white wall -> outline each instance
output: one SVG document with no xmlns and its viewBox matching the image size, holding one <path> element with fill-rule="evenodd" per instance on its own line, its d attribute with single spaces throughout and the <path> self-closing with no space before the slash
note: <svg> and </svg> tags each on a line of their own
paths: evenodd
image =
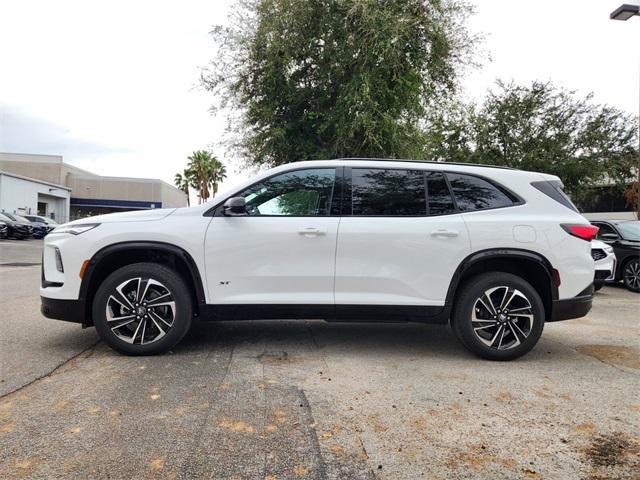
<svg viewBox="0 0 640 480">
<path fill-rule="evenodd" d="M 4 211 L 9 213 L 28 214 L 37 214 L 37 207 L 38 201 L 43 201 L 48 203 L 48 214 L 54 213 L 56 221 L 60 222 L 64 222 L 68 221 L 69 214 L 70 194 L 69 190 L 58 188 L 52 185 L 9 175 L 4 173 L 0 173 L 0 211 Z"/>
</svg>

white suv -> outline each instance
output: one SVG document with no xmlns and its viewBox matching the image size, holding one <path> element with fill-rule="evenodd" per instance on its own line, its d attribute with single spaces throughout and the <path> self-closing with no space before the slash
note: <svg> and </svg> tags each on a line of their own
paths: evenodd
<svg viewBox="0 0 640 480">
<path fill-rule="evenodd" d="M 463 345 L 484 358 L 502 360 L 516 358 L 531 350 L 540 337 L 545 322 L 581 317 L 591 310 L 594 270 L 590 241 L 598 230 L 580 215 L 564 194 L 558 177 L 510 169 L 466 164 L 360 159 L 296 162 L 269 170 L 229 194 L 192 208 L 151 210 L 104 215 L 75 221 L 56 228 L 45 239 L 41 293 L 43 315 L 96 327 L 104 342 L 126 354 L 152 354 L 166 351 L 182 340 L 194 318 L 205 320 L 296 318 L 347 321 L 409 321 L 450 324 Z"/>
</svg>

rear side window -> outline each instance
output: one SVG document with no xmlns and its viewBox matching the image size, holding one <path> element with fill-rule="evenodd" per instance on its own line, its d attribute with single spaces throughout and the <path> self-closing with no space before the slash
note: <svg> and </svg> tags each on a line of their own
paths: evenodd
<svg viewBox="0 0 640 480">
<path fill-rule="evenodd" d="M 429 215 L 443 215 L 450 214 L 455 212 L 455 208 L 452 196 L 443 174 L 436 172 L 426 172 L 428 207 Z"/>
<path fill-rule="evenodd" d="M 464 212 L 512 206 L 517 200 L 491 183 L 481 178 L 475 176 L 453 173 L 447 173 L 447 179 L 448 177 L 459 211 Z"/>
<path fill-rule="evenodd" d="M 363 169 L 353 168 L 352 173 L 352 216 L 424 216 L 427 212 L 424 175 L 422 171 L 394 169 Z"/>
<path fill-rule="evenodd" d="M 531 182 L 532 186 L 564 206 L 578 213 L 578 210 L 563 190 L 561 182 L 557 181 L 541 181 Z"/>
</svg>

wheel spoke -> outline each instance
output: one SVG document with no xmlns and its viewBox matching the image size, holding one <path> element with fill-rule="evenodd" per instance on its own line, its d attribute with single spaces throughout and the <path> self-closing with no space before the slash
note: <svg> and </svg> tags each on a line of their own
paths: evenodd
<svg viewBox="0 0 640 480">
<path fill-rule="evenodd" d="M 158 315 L 154 312 L 149 312 L 150 318 L 152 318 L 153 321 L 155 316 L 159 321 L 160 321 L 170 328 L 172 325 L 172 323 L 169 323 L 164 319 L 160 316 Z"/>
<path fill-rule="evenodd" d="M 124 320 L 131 319 L 135 319 L 135 315 L 128 315 L 117 317 L 112 317 L 108 315 L 107 318 L 107 322 L 111 322 Z"/>
<path fill-rule="evenodd" d="M 481 296 L 478 300 L 491 315 L 496 315 L 496 310 L 490 298 L 489 296 L 488 298 L 487 292 L 485 292 L 482 297 Z M 484 301 L 485 297 L 487 300 L 487 302 Z"/>
<path fill-rule="evenodd" d="M 520 328 L 516 322 L 508 322 L 513 331 L 515 328 L 514 334 L 517 338 L 519 335 L 522 340 L 528 338 L 528 334 L 524 333 L 521 328 Z"/>
<path fill-rule="evenodd" d="M 124 321 L 121 323 L 115 326 L 111 327 L 111 330 L 114 331 L 135 321 L 137 319 L 134 317 L 129 320 Z"/>
<path fill-rule="evenodd" d="M 497 324 L 497 322 L 493 321 L 490 324 L 477 327 L 473 327 L 476 332 L 482 330 L 495 327 Z"/>
<path fill-rule="evenodd" d="M 500 325 L 496 332 L 490 341 L 490 347 L 494 347 L 496 340 L 500 339 L 500 343 L 501 343 L 504 330 L 504 325 Z"/>
<path fill-rule="evenodd" d="M 159 331 L 160 332 L 158 336 L 154 339 L 154 341 L 160 339 L 158 338 L 162 338 L 166 333 L 151 315 L 149 317 Z"/>
<path fill-rule="evenodd" d="M 514 347 L 517 346 L 521 344 L 521 342 L 520 338 L 514 329 L 514 325 L 510 322 L 507 323 L 507 324 L 516 342 L 516 344 L 512 346 Z"/>
</svg>

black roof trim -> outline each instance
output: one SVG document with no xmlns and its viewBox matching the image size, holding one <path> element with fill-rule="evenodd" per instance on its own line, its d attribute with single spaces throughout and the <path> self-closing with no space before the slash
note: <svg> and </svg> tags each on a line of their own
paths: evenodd
<svg viewBox="0 0 640 480">
<path fill-rule="evenodd" d="M 493 165 L 459 162 L 445 162 L 429 160 L 404 159 L 388 158 L 366 158 L 354 157 L 352 158 L 339 158 L 334 160 L 345 161 L 369 161 L 392 162 L 408 162 L 426 164 L 451 165 L 462 166 L 482 167 L 509 170 L 516 170 L 511 167 Z"/>
</svg>

